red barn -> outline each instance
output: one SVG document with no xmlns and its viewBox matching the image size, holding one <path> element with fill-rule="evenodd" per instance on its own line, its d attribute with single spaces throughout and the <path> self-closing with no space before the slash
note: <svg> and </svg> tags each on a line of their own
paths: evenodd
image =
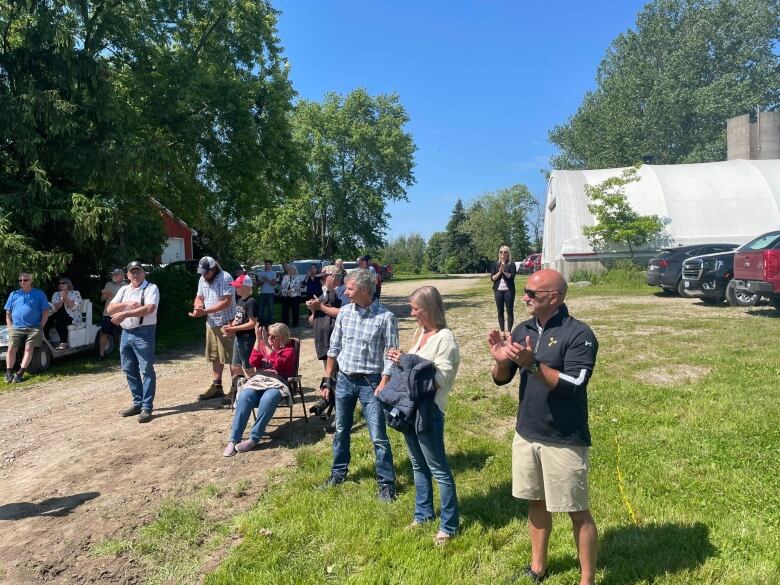
<svg viewBox="0 0 780 585">
<path fill-rule="evenodd" d="M 197 235 L 197 232 L 175 216 L 171 211 L 164 207 L 156 200 L 152 199 L 152 203 L 159 209 L 164 223 L 164 228 L 167 239 L 166 243 L 161 255 L 157 260 L 159 264 L 167 264 L 177 261 L 193 259 L 193 236 Z"/>
</svg>

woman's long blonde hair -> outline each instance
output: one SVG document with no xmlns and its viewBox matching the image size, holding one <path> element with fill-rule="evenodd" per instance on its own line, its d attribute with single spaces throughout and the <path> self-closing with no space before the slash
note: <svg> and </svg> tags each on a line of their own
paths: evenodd
<svg viewBox="0 0 780 585">
<path fill-rule="evenodd" d="M 504 250 L 508 252 L 508 257 L 507 261 L 511 263 L 511 250 L 509 246 L 505 245 L 502 245 L 498 250 L 498 262 L 501 262 L 501 254 Z"/>
<path fill-rule="evenodd" d="M 425 312 L 427 319 L 434 328 L 438 330 L 446 328 L 447 326 L 442 297 L 438 289 L 433 286 L 424 286 L 415 290 L 410 296 L 410 302 L 413 301 Z"/>
</svg>

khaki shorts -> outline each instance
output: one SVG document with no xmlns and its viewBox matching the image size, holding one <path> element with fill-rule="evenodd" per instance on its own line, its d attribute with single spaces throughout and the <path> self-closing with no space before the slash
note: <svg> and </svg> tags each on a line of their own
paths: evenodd
<svg viewBox="0 0 780 585">
<path fill-rule="evenodd" d="M 222 333 L 221 327 L 212 327 L 207 325 L 206 330 L 206 341 L 205 356 L 209 362 L 213 362 L 218 361 L 223 364 L 228 365 L 232 364 L 233 348 L 234 340 L 232 336 L 228 337 Z"/>
<path fill-rule="evenodd" d="M 42 332 L 40 327 L 25 327 L 23 328 L 10 328 L 9 337 L 9 347 L 18 347 L 25 345 L 34 348 L 38 348 L 42 346 Z"/>
<path fill-rule="evenodd" d="M 588 447 L 565 445 L 537 441 L 529 442 L 515 432 L 512 448 L 512 493 L 514 497 L 527 500 L 544 500 L 548 512 L 575 512 L 589 509 L 588 480 Z"/>
</svg>

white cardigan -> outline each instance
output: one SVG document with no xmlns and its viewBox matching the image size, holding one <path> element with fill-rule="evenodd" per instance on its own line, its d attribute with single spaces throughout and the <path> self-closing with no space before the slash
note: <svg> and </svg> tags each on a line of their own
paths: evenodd
<svg viewBox="0 0 780 585">
<path fill-rule="evenodd" d="M 409 353 L 413 353 L 434 363 L 436 368 L 435 379 L 437 387 L 434 402 L 444 414 L 447 402 L 447 395 L 453 386 L 460 362 L 459 347 L 451 330 L 446 328 L 440 330 L 431 336 L 423 347 L 419 348 L 420 341 L 422 337 L 422 331 L 418 327 L 413 337 L 415 341 Z"/>
</svg>

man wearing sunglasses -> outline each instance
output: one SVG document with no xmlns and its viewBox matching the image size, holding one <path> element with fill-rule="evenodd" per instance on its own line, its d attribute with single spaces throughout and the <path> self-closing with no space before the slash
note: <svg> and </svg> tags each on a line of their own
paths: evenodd
<svg viewBox="0 0 780 585">
<path fill-rule="evenodd" d="M 21 272 L 18 277 L 19 289 L 11 293 L 4 307 L 6 314 L 6 320 L 9 331 L 9 344 L 6 357 L 6 369 L 5 382 L 10 383 L 18 383 L 23 381 L 24 374 L 32 359 L 35 349 L 42 346 L 42 332 L 49 315 L 49 306 L 47 298 L 43 291 L 32 287 L 32 275 L 27 272 Z M 14 376 L 13 371 L 17 355 L 17 349 L 24 344 L 25 348 L 20 367 Z"/>
<path fill-rule="evenodd" d="M 545 269 L 534 273 L 527 281 L 523 299 L 532 318 L 516 326 L 509 337 L 496 330 L 489 332 L 488 341 L 494 362 L 491 372 L 496 385 L 507 385 L 520 370 L 519 406 L 512 452 L 512 496 L 528 501 L 528 520 L 531 545 L 531 563 L 522 571 L 532 582 L 541 583 L 547 576 L 547 548 L 552 526 L 552 512 L 567 512 L 571 519 L 580 562 L 580 585 L 594 584 L 597 553 L 597 528 L 589 510 L 588 487 L 588 450 L 591 444 L 588 422 L 587 384 L 595 366 L 598 344 L 591 328 L 570 316 L 564 301 L 568 285 L 561 274 L 554 270 Z"/>
</svg>

